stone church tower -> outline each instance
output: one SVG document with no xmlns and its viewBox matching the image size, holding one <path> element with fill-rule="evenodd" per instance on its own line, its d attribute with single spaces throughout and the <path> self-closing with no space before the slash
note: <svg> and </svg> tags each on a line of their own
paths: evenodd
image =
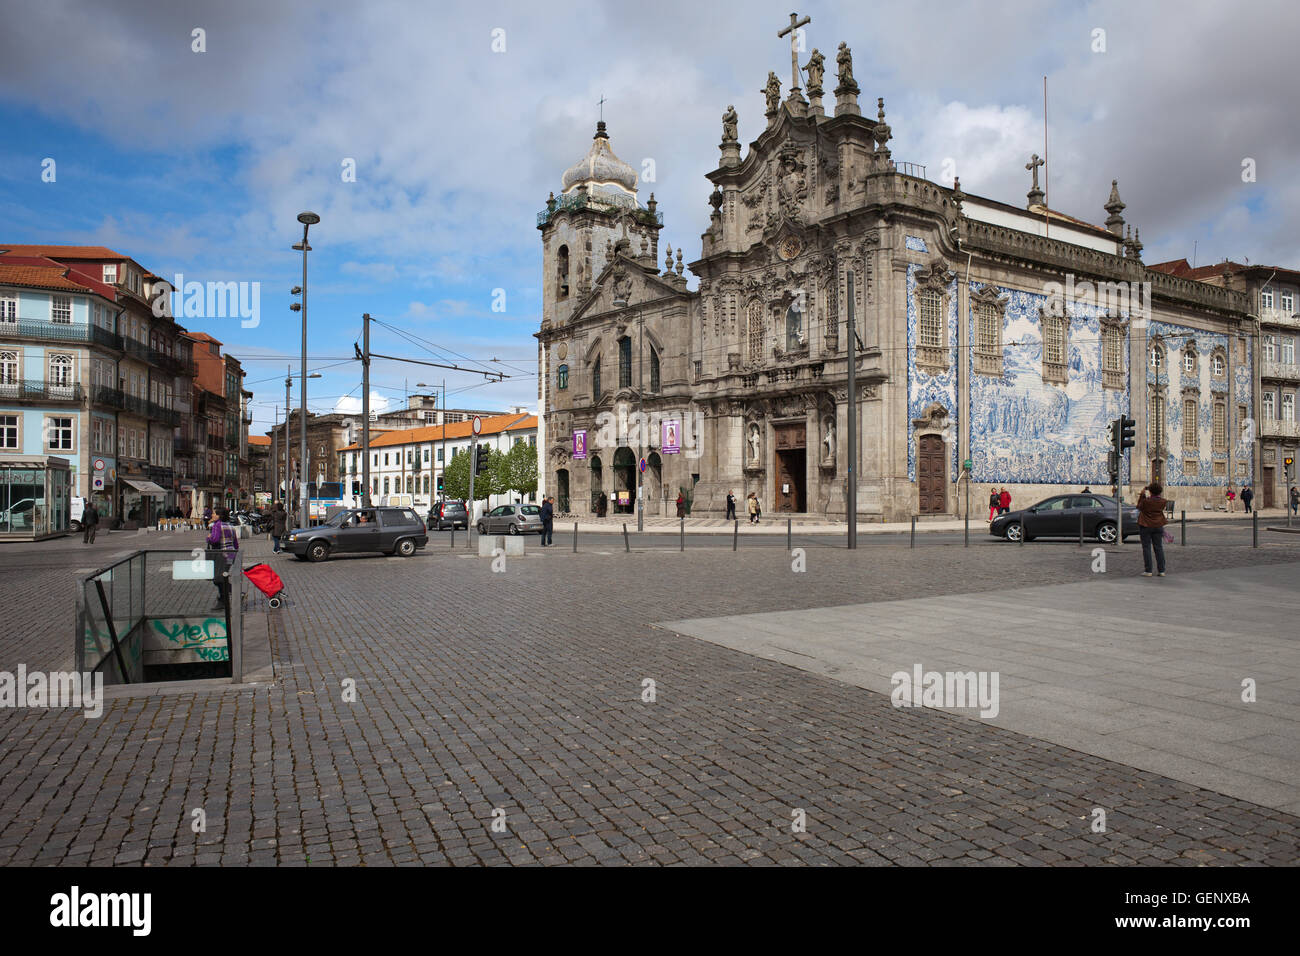
<svg viewBox="0 0 1300 956">
<path fill-rule="evenodd" d="M 1105 227 L 1052 210 L 1037 180 L 1043 160 L 1032 156 L 1026 206 L 986 198 L 928 179 L 925 168 L 893 159 L 883 99 L 864 117 L 847 44 L 836 51 L 833 115 L 822 106 L 825 58 L 815 48 L 809 56 L 784 99 L 775 73 L 767 74 L 765 127 L 742 156 L 736 111 L 726 109 L 700 256 L 688 264 L 700 288 L 687 290 L 681 249 L 658 270 L 659 215 L 654 202 L 638 205 L 635 171 L 614 157 L 602 122 L 587 157 L 568 170 L 541 215 L 545 299 L 539 341 L 540 474 L 564 513 L 633 512 L 640 483 L 647 514 L 669 514 L 679 493 L 697 514 L 721 516 L 727 492 L 757 495 L 763 511 L 845 517 L 849 480 L 855 480 L 860 518 L 898 522 L 913 514 L 954 516 L 983 513 L 989 485 L 1006 486 L 1019 507 L 1053 494 L 1108 487 L 1108 424 L 1123 413 L 1137 418 L 1139 442 L 1119 479 L 1133 491 L 1155 477 L 1191 509 L 1223 497 L 1219 486 L 1251 474 L 1254 449 L 1234 439 L 1253 412 L 1250 330 L 1244 296 L 1146 267 L 1138 234 L 1124 223 L 1117 183 L 1108 184 Z M 846 392 L 851 343 L 856 365 L 856 402 Z M 848 462 L 849 427 L 857 430 L 857 461 Z"/>
</svg>

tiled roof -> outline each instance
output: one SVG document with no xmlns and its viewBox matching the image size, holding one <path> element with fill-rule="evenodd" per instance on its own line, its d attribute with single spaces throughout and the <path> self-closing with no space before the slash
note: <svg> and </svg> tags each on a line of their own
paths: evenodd
<svg viewBox="0 0 1300 956">
<path fill-rule="evenodd" d="M 271 437 L 268 435 L 263 436 L 255 435 L 250 435 L 248 438 L 248 444 L 252 445 L 269 447 L 271 444 Z"/>
<path fill-rule="evenodd" d="M 37 244 L 0 244 L 0 252 L 11 253 L 16 255 L 45 256 L 56 258 L 81 259 L 126 260 L 131 258 L 106 247 L 97 246 L 46 245 Z"/>
<path fill-rule="evenodd" d="M 455 423 L 389 431 L 372 437 L 370 443 L 371 448 L 439 441 L 444 439 L 468 438 L 472 436 L 472 420 Z M 512 431 L 537 428 L 537 416 L 508 414 L 482 418 L 481 437 Z M 348 451 L 359 450 L 361 444 L 357 443 L 341 450 Z"/>
<path fill-rule="evenodd" d="M 0 261 L 0 284 L 57 290 L 75 291 L 83 294 L 92 290 L 86 285 L 68 278 L 66 268 L 52 264 L 48 266 L 24 265 Z M 111 299 L 112 295 L 99 289 L 93 289 Z M 101 285 L 100 289 L 107 289 Z"/>
</svg>

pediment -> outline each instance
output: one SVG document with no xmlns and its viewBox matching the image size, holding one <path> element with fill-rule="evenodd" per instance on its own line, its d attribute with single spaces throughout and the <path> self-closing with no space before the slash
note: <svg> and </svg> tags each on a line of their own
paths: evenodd
<svg viewBox="0 0 1300 956">
<path fill-rule="evenodd" d="M 591 291 L 571 316 L 570 322 L 575 322 L 587 316 L 598 315 L 649 302 L 688 294 L 634 260 L 617 254 L 613 261 L 607 265 L 597 278 Z"/>
</svg>

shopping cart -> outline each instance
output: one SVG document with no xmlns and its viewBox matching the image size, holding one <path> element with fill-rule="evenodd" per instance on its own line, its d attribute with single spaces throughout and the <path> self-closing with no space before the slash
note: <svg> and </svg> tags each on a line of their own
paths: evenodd
<svg viewBox="0 0 1300 956">
<path fill-rule="evenodd" d="M 245 569 L 244 574 L 268 599 L 268 605 L 274 609 L 281 607 L 284 588 L 282 580 L 270 566 L 264 563 L 260 563 Z"/>
</svg>

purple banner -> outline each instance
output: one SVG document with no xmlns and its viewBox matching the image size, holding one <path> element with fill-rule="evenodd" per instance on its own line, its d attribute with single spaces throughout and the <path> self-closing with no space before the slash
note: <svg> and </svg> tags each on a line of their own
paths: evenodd
<svg viewBox="0 0 1300 956">
<path fill-rule="evenodd" d="M 661 449 L 664 454 L 680 454 L 680 433 L 681 425 L 679 420 L 664 420 L 661 425 Z"/>
<path fill-rule="evenodd" d="M 587 430 L 575 430 L 573 433 L 573 447 L 572 458 L 575 460 L 587 459 Z"/>
</svg>

